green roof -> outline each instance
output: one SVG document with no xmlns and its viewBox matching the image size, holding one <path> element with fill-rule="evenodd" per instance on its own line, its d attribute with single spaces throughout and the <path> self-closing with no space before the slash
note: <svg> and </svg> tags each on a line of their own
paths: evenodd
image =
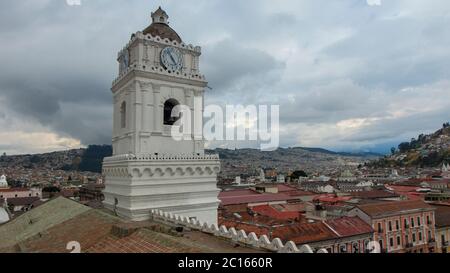
<svg viewBox="0 0 450 273">
<path fill-rule="evenodd" d="M 5 224 L 0 226 L 0 249 L 5 248 L 9 248 L 17 244 L 54 226 L 74 217 L 91 209 L 88 207 L 66 198 L 62 197 L 58 197 L 45 203 L 40 206 L 25 213 Z"/>
</svg>

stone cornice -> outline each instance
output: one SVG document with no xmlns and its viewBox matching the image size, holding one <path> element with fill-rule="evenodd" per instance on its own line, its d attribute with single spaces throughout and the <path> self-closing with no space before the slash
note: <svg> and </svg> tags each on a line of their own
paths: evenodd
<svg viewBox="0 0 450 273">
<path fill-rule="evenodd" d="M 196 86 L 201 88 L 205 88 L 207 86 L 207 82 L 204 76 L 200 75 L 191 75 L 186 73 L 176 72 L 165 70 L 160 67 L 150 67 L 134 65 L 134 67 L 130 67 L 120 76 L 113 82 L 111 90 L 114 93 L 121 88 L 126 84 L 134 77 L 139 77 L 163 81 L 167 81 L 184 85 L 189 85 Z"/>
<path fill-rule="evenodd" d="M 127 50 L 130 46 L 139 41 L 142 41 L 148 45 L 154 44 L 155 45 L 162 45 L 171 46 L 179 49 L 183 51 L 187 51 L 197 56 L 201 55 L 201 47 L 199 46 L 195 46 L 191 44 L 179 43 L 176 41 L 170 41 L 170 40 L 166 38 L 164 39 L 158 36 L 153 36 L 149 34 L 145 35 L 140 31 L 138 31 L 132 35 L 132 37 L 125 47 L 118 53 L 118 57 L 121 55 L 124 50 Z"/>
</svg>

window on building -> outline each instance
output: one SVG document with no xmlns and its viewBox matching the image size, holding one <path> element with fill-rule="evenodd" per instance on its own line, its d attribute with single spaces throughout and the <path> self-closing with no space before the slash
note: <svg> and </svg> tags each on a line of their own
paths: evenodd
<svg viewBox="0 0 450 273">
<path fill-rule="evenodd" d="M 390 220 L 388 224 L 389 228 L 389 231 L 392 231 L 392 223 Z"/>
<path fill-rule="evenodd" d="M 408 244 L 409 244 L 409 236 L 407 235 L 405 235 L 405 243 Z"/>
<path fill-rule="evenodd" d="M 400 228 L 400 226 L 398 225 L 400 225 L 398 220 L 396 220 L 396 230 L 399 230 Z"/>
<path fill-rule="evenodd" d="M 369 241 L 368 240 L 364 240 L 363 245 L 363 251 L 368 252 L 370 251 L 368 248 Z"/>
<path fill-rule="evenodd" d="M 444 245 L 445 245 L 446 239 L 445 234 L 442 234 L 441 237 L 441 244 Z"/>
<path fill-rule="evenodd" d="M 427 224 L 431 225 L 429 224 L 431 224 L 430 217 L 431 216 L 427 215 Z"/>
<path fill-rule="evenodd" d="M 420 217 L 417 217 L 417 222 L 419 227 L 421 225 L 421 221 Z"/>
<path fill-rule="evenodd" d="M 179 105 L 179 103 L 177 100 L 173 99 L 168 99 L 164 104 L 164 125 L 174 125 L 176 121 L 180 120 L 180 116 L 176 117 L 172 117 L 172 112 L 175 106 Z"/>
<path fill-rule="evenodd" d="M 394 239 L 392 238 L 390 238 L 390 247 L 393 247 L 394 245 Z"/>
<path fill-rule="evenodd" d="M 415 225 L 414 218 L 411 218 L 411 227 L 414 227 Z"/>
<path fill-rule="evenodd" d="M 380 249 L 382 252 L 384 247 L 383 244 L 383 240 L 379 240 Z"/>
<path fill-rule="evenodd" d="M 416 241 L 416 235 L 414 232 L 412 235 L 412 239 L 415 244 Z"/>
<path fill-rule="evenodd" d="M 382 232 L 382 224 L 380 223 L 378 223 L 378 231 L 381 232 Z"/>
<path fill-rule="evenodd" d="M 408 228 L 409 226 L 408 227 L 408 223 L 407 219 L 404 219 L 404 228 Z"/>
<path fill-rule="evenodd" d="M 359 253 L 359 243 L 353 243 L 352 246 L 352 253 Z"/>
<path fill-rule="evenodd" d="M 340 248 L 340 253 L 346 253 L 347 251 L 347 246 L 345 244 L 341 244 L 339 248 Z"/>
<path fill-rule="evenodd" d="M 419 232 L 419 241 L 422 241 L 422 234 L 423 233 Z"/>
<path fill-rule="evenodd" d="M 401 245 L 401 237 L 399 236 L 397 236 L 397 244 L 398 246 Z"/>
<path fill-rule="evenodd" d="M 121 124 L 121 128 L 126 128 L 126 102 L 122 102 L 120 109 L 120 116 Z"/>
</svg>

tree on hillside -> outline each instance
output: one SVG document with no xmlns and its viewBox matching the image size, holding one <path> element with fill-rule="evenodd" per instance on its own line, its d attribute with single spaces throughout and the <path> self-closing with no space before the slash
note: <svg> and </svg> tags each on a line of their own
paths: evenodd
<svg viewBox="0 0 450 273">
<path fill-rule="evenodd" d="M 400 143 L 398 146 L 399 151 L 402 153 L 403 153 L 409 150 L 410 148 L 410 143 L 406 142 L 402 142 L 404 143 Z"/>
<path fill-rule="evenodd" d="M 391 149 L 391 154 L 394 155 L 396 151 L 396 149 L 397 148 L 393 147 Z"/>
<path fill-rule="evenodd" d="M 298 170 L 294 171 L 291 175 L 291 179 L 299 179 L 301 177 L 308 177 L 308 176 L 305 171 L 301 170 Z"/>
</svg>

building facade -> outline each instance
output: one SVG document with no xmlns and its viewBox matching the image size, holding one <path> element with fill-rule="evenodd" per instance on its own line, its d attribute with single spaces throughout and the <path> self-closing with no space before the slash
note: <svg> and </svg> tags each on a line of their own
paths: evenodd
<svg viewBox="0 0 450 273">
<path fill-rule="evenodd" d="M 435 214 L 436 220 L 436 248 L 438 253 L 450 253 L 450 247 L 449 243 L 450 239 L 450 203 L 440 203 L 432 205 L 436 208 Z"/>
<path fill-rule="evenodd" d="M 105 178 L 104 205 L 122 216 L 136 220 L 144 220 L 150 218 L 150 210 L 157 209 L 217 224 L 218 192 L 217 185 L 217 174 L 220 170 L 218 155 L 206 155 L 204 151 L 203 127 L 203 97 L 207 83 L 199 68 L 199 58 L 201 54 L 201 47 L 184 44 L 180 37 L 169 25 L 167 13 L 160 8 L 152 14 L 152 22 L 149 27 L 132 35 L 130 42 L 118 53 L 119 69 L 119 77 L 113 82 L 112 91 L 114 100 L 113 135 L 113 156 L 104 159 L 103 172 Z M 180 120 L 190 120 L 192 124 L 186 123 L 180 126 Z M 176 110 L 187 109 L 191 111 L 180 114 Z"/>
<path fill-rule="evenodd" d="M 359 205 L 349 212 L 349 215 L 356 215 L 371 225 L 374 230 L 374 241 L 378 242 L 382 252 L 393 253 L 425 253 L 436 252 L 435 233 L 435 219 L 434 208 L 420 200 L 397 201 Z"/>
</svg>

